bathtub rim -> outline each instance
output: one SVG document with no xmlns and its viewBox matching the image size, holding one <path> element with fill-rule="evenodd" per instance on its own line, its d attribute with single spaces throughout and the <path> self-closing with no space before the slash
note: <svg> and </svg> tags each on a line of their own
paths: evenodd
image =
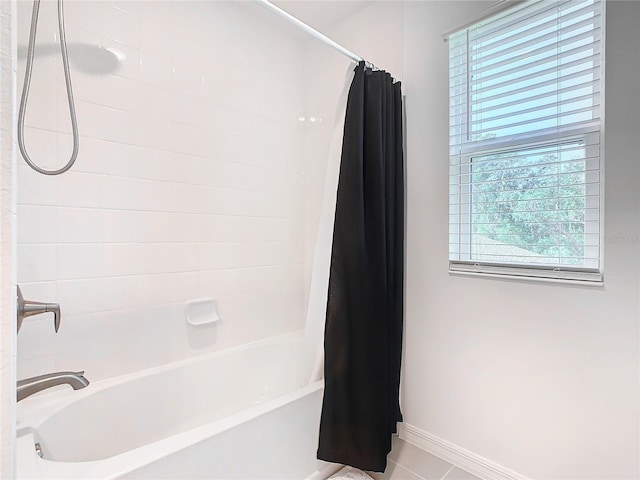
<svg viewBox="0 0 640 480">
<path fill-rule="evenodd" d="M 290 403 L 321 390 L 325 381 L 320 380 L 288 394 L 276 398 L 235 414 L 139 447 L 102 460 L 79 462 L 68 462 L 48 460 L 37 456 L 34 446 L 37 440 L 35 428 L 24 429 L 18 437 L 18 473 L 17 480 L 41 478 L 54 479 L 66 479 L 73 478 L 114 480 L 176 452 L 193 446 L 213 436 L 272 411 L 284 407 Z"/>
<path fill-rule="evenodd" d="M 287 333 L 157 366 L 97 381 L 93 389 L 88 388 L 78 391 L 68 389 L 54 391 L 34 397 L 18 414 L 19 422 L 17 430 L 17 479 L 36 478 L 66 479 L 71 478 L 87 478 L 114 479 L 143 467 L 170 454 L 197 444 L 213 436 L 272 411 L 284 407 L 290 403 L 323 389 L 325 380 L 319 380 L 231 415 L 149 443 L 107 458 L 99 460 L 76 462 L 57 461 L 38 457 L 34 447 L 37 437 L 38 427 L 59 411 L 86 397 L 108 388 L 146 376 L 178 368 L 194 363 L 264 345 L 287 342 L 303 342 L 304 338 L 297 331 Z"/>
<path fill-rule="evenodd" d="M 82 399 L 122 383 L 164 372 L 172 371 L 190 364 L 206 361 L 211 359 L 252 349 L 259 346 L 285 342 L 289 343 L 304 342 L 304 333 L 301 329 L 295 331 L 260 339 L 250 342 L 154 366 L 95 381 L 91 381 L 90 372 L 85 373 L 90 382 L 88 387 L 78 390 L 71 389 L 66 386 L 60 386 L 47 391 L 46 390 L 24 400 L 17 404 L 17 425 L 18 437 L 22 429 L 38 427 L 57 412 Z"/>
</svg>

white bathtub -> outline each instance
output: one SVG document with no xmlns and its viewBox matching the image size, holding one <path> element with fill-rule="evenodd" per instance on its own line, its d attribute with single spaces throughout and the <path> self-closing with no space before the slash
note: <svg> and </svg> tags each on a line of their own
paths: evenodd
<svg viewBox="0 0 640 480">
<path fill-rule="evenodd" d="M 85 389 L 74 391 L 67 387 L 53 392 L 28 398 L 18 404 L 17 474 L 19 479 L 160 478 L 186 479 L 287 479 L 322 478 L 336 468 L 316 459 L 317 436 L 322 396 L 322 381 L 306 386 L 311 361 L 300 336 L 286 335 L 94 383 Z M 35 443 L 42 447 L 43 459 L 36 454 Z M 85 374 L 91 380 L 91 371 Z"/>
</svg>

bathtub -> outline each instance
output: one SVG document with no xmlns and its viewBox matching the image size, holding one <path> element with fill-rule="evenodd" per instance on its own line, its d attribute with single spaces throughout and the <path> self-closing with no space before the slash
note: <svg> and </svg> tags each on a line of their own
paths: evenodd
<svg viewBox="0 0 640 480">
<path fill-rule="evenodd" d="M 67 387 L 25 399 L 18 404 L 17 479 L 288 479 L 327 478 L 337 467 L 316 459 L 317 436 L 322 397 L 322 382 L 307 384 L 311 362 L 300 335 L 285 335 L 93 383 L 83 390 L 74 391 Z M 42 459 L 36 452 L 35 444 L 41 447 Z"/>
</svg>

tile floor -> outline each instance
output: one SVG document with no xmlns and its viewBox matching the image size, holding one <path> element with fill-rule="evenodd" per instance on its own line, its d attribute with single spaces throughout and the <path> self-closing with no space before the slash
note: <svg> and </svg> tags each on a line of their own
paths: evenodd
<svg viewBox="0 0 640 480">
<path fill-rule="evenodd" d="M 452 465 L 445 461 L 422 450 L 394 436 L 394 441 L 392 450 L 388 458 L 388 465 L 385 473 L 369 473 L 376 480 L 480 480 L 479 478 L 471 474 Z"/>
</svg>

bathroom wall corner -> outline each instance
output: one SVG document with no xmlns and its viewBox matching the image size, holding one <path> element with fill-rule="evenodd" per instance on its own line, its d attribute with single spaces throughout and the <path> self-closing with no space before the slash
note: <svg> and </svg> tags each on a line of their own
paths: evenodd
<svg viewBox="0 0 640 480">
<path fill-rule="evenodd" d="M 15 435 L 15 373 L 16 369 L 15 278 L 15 237 L 14 230 L 16 209 L 14 196 L 15 172 L 14 125 L 16 60 L 15 55 L 15 1 L 0 2 L 0 320 L 0 478 L 15 478 L 15 455 L 13 439 Z"/>
</svg>

